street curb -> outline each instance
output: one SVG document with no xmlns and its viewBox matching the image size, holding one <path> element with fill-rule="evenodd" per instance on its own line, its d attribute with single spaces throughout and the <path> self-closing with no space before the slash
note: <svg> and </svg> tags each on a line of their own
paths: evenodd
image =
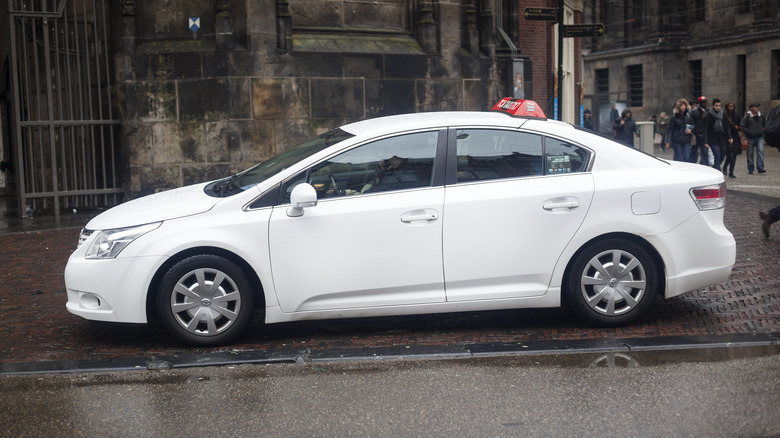
<svg viewBox="0 0 780 438">
<path fill-rule="evenodd" d="M 370 348 L 322 350 L 233 350 L 181 356 L 155 356 L 147 358 L 122 358 L 109 360 L 0 363 L 0 376 L 61 373 L 160 370 L 211 366 L 252 365 L 284 363 L 292 364 L 361 361 L 395 360 L 450 359 L 521 355 L 656 351 L 773 346 L 780 346 L 780 333 L 758 334 L 709 335 L 701 336 L 674 336 L 643 338 L 614 338 L 594 340 L 571 340 L 504 343 L 492 343 L 434 346 L 401 346 Z"/>
</svg>

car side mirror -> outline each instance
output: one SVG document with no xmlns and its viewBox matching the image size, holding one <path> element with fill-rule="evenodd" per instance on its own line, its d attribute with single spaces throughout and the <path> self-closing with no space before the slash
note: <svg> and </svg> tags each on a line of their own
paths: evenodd
<svg viewBox="0 0 780 438">
<path fill-rule="evenodd" d="M 302 183 L 295 186 L 290 194 L 292 206 L 287 211 L 287 215 L 290 217 L 301 217 L 304 213 L 304 208 L 309 207 L 313 207 L 317 205 L 317 193 L 313 186 L 307 183 Z"/>
</svg>

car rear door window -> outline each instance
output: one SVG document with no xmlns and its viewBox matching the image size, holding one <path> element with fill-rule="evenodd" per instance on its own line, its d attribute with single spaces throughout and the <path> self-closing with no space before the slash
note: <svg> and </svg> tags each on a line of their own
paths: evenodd
<svg viewBox="0 0 780 438">
<path fill-rule="evenodd" d="M 590 152 L 580 147 L 564 141 L 546 136 L 544 144 L 545 148 L 545 174 L 556 174 L 582 172 L 586 171 L 589 162 Z"/>
<path fill-rule="evenodd" d="M 457 133 L 457 182 L 466 182 L 542 175 L 544 171 L 542 155 L 542 139 L 541 135 L 507 130 L 479 129 L 459 129 Z"/>
</svg>

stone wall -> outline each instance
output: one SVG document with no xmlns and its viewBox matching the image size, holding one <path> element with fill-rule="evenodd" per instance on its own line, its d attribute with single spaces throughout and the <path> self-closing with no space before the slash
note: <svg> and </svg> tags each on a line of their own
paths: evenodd
<svg viewBox="0 0 780 438">
<path fill-rule="evenodd" d="M 127 196 L 133 197 L 192 183 L 219 178 L 244 169 L 308 138 L 350 121 L 400 113 L 443 110 L 486 110 L 506 92 L 503 62 L 496 58 L 494 28 L 478 25 L 478 17 L 493 16 L 493 2 L 429 1 L 414 0 L 354 1 L 196 0 L 116 1 L 115 8 L 122 13 L 115 20 L 117 94 L 122 123 L 122 144 Z M 186 27 L 186 21 L 199 13 L 202 27 L 195 36 Z"/>
</svg>

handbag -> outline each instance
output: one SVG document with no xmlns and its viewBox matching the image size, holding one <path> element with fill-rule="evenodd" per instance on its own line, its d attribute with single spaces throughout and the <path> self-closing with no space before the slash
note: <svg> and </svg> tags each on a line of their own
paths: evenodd
<svg viewBox="0 0 780 438">
<path fill-rule="evenodd" d="M 748 140 L 746 137 L 742 136 L 741 137 L 741 148 L 743 151 L 748 149 Z"/>
</svg>

